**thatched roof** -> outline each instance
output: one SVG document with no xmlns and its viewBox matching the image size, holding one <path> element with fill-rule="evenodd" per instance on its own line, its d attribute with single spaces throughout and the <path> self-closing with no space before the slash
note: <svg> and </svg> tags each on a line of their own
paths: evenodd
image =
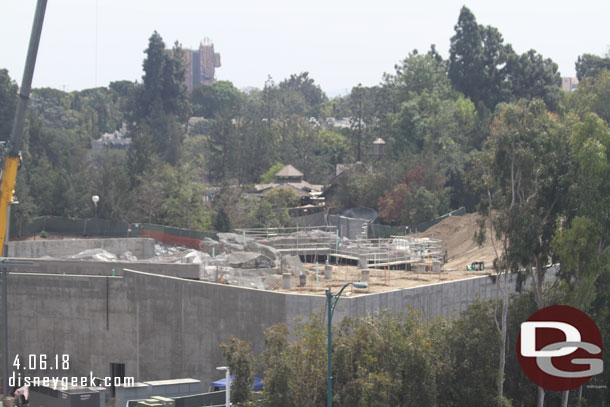
<svg viewBox="0 0 610 407">
<path fill-rule="evenodd" d="M 286 178 L 303 177 L 303 173 L 302 173 L 297 169 L 291 165 L 287 165 L 274 175 L 277 177 Z"/>
</svg>

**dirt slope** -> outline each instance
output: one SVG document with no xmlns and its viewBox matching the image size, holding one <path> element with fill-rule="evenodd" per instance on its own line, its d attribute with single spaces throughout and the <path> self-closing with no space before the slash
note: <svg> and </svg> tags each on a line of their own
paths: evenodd
<svg viewBox="0 0 610 407">
<path fill-rule="evenodd" d="M 456 216 L 447 218 L 438 224 L 432 227 L 425 232 L 416 234 L 419 237 L 430 237 L 442 240 L 445 247 L 448 253 L 448 261 L 443 267 L 445 270 L 454 268 L 460 270 L 464 270 L 466 266 L 470 264 L 474 261 L 484 261 L 487 268 L 490 267 L 495 257 L 493 247 L 488 240 L 484 246 L 480 247 L 474 242 L 473 238 L 475 233 L 478 229 L 477 221 L 479 214 L 468 214 L 463 216 Z"/>
</svg>

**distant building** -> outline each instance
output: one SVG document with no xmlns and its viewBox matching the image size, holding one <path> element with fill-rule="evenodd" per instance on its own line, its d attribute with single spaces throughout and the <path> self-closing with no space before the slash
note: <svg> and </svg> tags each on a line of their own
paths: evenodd
<svg viewBox="0 0 610 407">
<path fill-rule="evenodd" d="M 275 174 L 275 180 L 273 183 L 265 184 L 259 184 L 255 185 L 256 192 L 260 194 L 264 195 L 274 190 L 283 189 L 291 189 L 296 195 L 300 197 L 302 204 L 309 203 L 318 203 L 321 199 L 323 185 L 311 184 L 303 179 L 303 173 L 291 165 L 287 165 Z"/>
<path fill-rule="evenodd" d="M 373 158 L 376 162 L 382 159 L 384 154 L 384 149 L 386 142 L 381 138 L 377 138 L 373 143 Z"/>
<path fill-rule="evenodd" d="M 215 80 L 215 68 L 221 67 L 220 53 L 215 53 L 214 49 L 214 45 L 209 39 L 205 39 L 196 50 L 183 49 L 183 57 L 186 69 L 185 78 L 185 82 L 189 91 L 191 93 L 193 89 L 197 84 L 211 85 Z"/>
<path fill-rule="evenodd" d="M 125 123 L 124 122 L 120 130 L 117 130 L 112 133 L 106 133 L 102 135 L 99 139 L 92 141 L 92 150 L 115 149 L 121 149 L 128 150 L 131 143 L 131 138 L 126 136 L 127 132 Z"/>
<path fill-rule="evenodd" d="M 578 83 L 579 83 L 578 78 L 574 77 L 563 77 L 562 80 L 562 90 L 569 93 L 577 89 Z"/>
</svg>

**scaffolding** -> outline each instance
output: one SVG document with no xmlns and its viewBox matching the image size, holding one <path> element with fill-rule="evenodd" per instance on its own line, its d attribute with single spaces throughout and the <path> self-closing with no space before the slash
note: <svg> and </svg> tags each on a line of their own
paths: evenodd
<svg viewBox="0 0 610 407">
<path fill-rule="evenodd" d="M 248 239 L 253 239 L 260 243 L 273 247 L 283 254 L 303 256 L 305 259 L 315 257 L 316 261 L 323 256 L 336 264 L 343 263 L 356 263 L 362 268 L 400 268 L 433 271 L 436 264 L 443 263 L 445 252 L 441 241 L 437 239 L 400 236 L 385 238 L 367 239 L 364 233 L 351 240 L 339 236 L 337 226 L 296 227 L 271 228 L 237 229 L 238 233 L 242 234 L 244 242 Z"/>
</svg>

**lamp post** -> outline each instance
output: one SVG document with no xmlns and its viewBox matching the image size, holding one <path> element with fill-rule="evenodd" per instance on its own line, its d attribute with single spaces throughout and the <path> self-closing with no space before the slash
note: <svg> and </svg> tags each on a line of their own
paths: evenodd
<svg viewBox="0 0 610 407">
<path fill-rule="evenodd" d="M 361 282 L 349 282 L 344 285 L 337 294 L 332 294 L 329 289 L 325 291 L 327 303 L 328 317 L 328 327 L 327 352 L 328 364 L 327 387 L 327 407 L 332 407 L 332 319 L 335 307 L 342 293 L 348 286 L 352 285 L 356 288 L 360 288 L 364 289 L 368 288 L 368 284 Z"/>
<path fill-rule="evenodd" d="M 231 387 L 230 372 L 229 367 L 225 366 L 220 366 L 222 367 L 217 367 L 216 369 L 221 371 L 225 371 L 225 405 L 226 407 L 230 407 L 230 385 Z"/>
</svg>

